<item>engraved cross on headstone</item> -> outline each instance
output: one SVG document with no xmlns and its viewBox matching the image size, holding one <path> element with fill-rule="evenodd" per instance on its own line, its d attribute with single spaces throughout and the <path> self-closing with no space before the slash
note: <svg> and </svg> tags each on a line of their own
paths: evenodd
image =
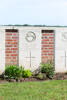
<svg viewBox="0 0 67 100">
<path fill-rule="evenodd" d="M 32 58 L 36 58 L 31 55 L 31 50 L 30 52 L 30 56 L 25 58 L 29 58 L 30 60 L 30 69 L 32 66 Z"/>
<path fill-rule="evenodd" d="M 65 61 L 65 68 L 67 64 L 66 65 L 67 58 L 66 51 L 65 52 L 65 56 L 61 56 L 64 57 Z"/>
</svg>

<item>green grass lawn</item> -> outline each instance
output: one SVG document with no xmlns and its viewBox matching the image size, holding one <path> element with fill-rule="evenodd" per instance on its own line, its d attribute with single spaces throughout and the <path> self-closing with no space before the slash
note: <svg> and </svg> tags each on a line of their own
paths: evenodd
<svg viewBox="0 0 67 100">
<path fill-rule="evenodd" d="M 0 84 L 0 100 L 67 100 L 67 80 L 54 80 L 52 81 L 38 82 L 30 82 L 16 83 L 10 83 Z"/>
</svg>

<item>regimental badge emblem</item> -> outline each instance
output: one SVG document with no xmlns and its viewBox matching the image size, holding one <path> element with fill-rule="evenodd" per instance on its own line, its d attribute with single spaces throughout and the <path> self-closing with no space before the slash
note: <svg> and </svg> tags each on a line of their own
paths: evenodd
<svg viewBox="0 0 67 100">
<path fill-rule="evenodd" d="M 62 33 L 62 39 L 65 41 L 67 41 L 67 32 L 63 32 L 65 33 Z"/>
<path fill-rule="evenodd" d="M 25 37 L 26 41 L 28 42 L 32 42 L 36 40 L 36 36 L 34 32 L 28 32 Z"/>
</svg>

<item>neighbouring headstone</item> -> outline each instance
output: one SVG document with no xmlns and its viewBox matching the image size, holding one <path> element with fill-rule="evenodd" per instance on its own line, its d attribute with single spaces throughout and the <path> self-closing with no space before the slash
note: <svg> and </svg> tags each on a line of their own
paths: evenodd
<svg viewBox="0 0 67 100">
<path fill-rule="evenodd" d="M 56 38 L 55 36 L 56 39 L 55 40 L 55 71 L 58 72 L 67 72 L 67 29 L 63 28 L 65 29 L 61 29 L 57 30 L 57 32 L 55 34 Z"/>
</svg>

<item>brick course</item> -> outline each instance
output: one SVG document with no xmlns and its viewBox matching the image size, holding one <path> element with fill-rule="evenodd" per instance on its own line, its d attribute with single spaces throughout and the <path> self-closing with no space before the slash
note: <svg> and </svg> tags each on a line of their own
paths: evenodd
<svg viewBox="0 0 67 100">
<path fill-rule="evenodd" d="M 5 42 L 5 60 L 6 58 L 5 63 L 7 65 L 17 65 L 18 63 L 18 30 L 12 29 L 6 29 L 5 32 L 6 32 L 5 39 L 6 37 Z"/>
<path fill-rule="evenodd" d="M 41 62 L 43 63 L 47 63 L 49 61 L 54 61 L 54 37 L 55 39 L 54 35 L 54 31 L 52 30 L 42 30 L 42 39 L 41 46 L 42 44 L 41 49 Z"/>
</svg>

